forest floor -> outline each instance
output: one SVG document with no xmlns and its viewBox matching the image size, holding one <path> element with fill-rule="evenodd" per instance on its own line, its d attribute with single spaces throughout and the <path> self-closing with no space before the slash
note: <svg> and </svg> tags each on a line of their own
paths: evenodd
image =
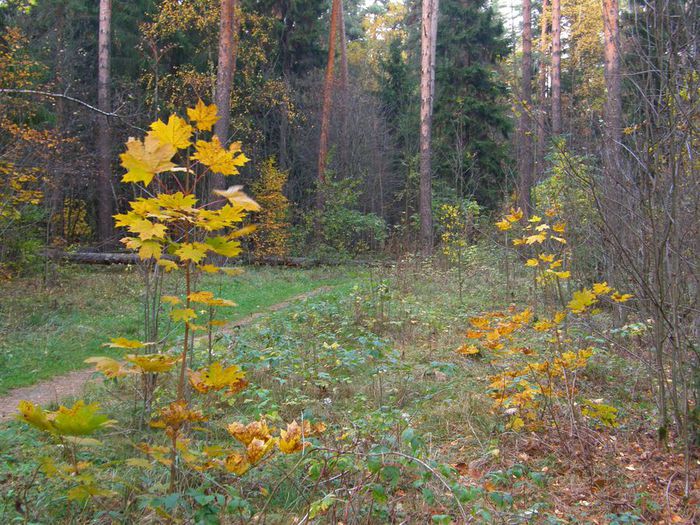
<svg viewBox="0 0 700 525">
<path fill-rule="evenodd" d="M 81 395 L 87 383 L 96 376 L 94 369 L 90 368 L 73 371 L 44 380 L 30 386 L 16 388 L 11 390 L 5 395 L 0 397 L 0 423 L 16 416 L 18 403 L 23 399 L 42 406 L 53 406 L 57 405 L 66 398 L 76 398 Z M 221 329 L 222 333 L 228 333 L 250 324 L 267 313 L 278 311 L 289 306 L 295 301 L 300 301 L 331 290 L 332 286 L 321 286 L 310 291 L 295 295 L 289 299 L 266 307 L 262 310 L 238 319 L 233 319 Z"/>
<path fill-rule="evenodd" d="M 110 356 L 118 353 L 100 346 L 113 337 L 139 338 L 144 323 L 140 303 L 143 279 L 137 268 L 120 266 L 104 267 L 71 266 L 59 267 L 50 286 L 46 286 L 41 278 L 22 278 L 3 283 L 3 299 L 0 309 L 0 397 L 12 389 L 27 386 L 86 368 L 85 358 L 98 354 Z M 202 286 L 216 291 L 221 297 L 234 298 L 237 306 L 230 314 L 231 321 L 266 309 L 323 285 L 336 285 L 353 281 L 357 271 L 347 272 L 336 269 L 301 269 L 252 267 L 236 278 L 204 276 Z M 176 285 L 167 274 L 164 289 L 177 294 Z"/>
<path fill-rule="evenodd" d="M 466 356 L 455 351 L 464 344 L 470 320 L 493 310 L 523 309 L 529 300 L 529 279 L 519 275 L 505 276 L 501 251 L 481 246 L 472 252 L 460 272 L 416 259 L 401 260 L 390 268 L 293 270 L 251 270 L 247 286 L 240 282 L 221 295 L 242 304 L 263 305 L 262 299 L 247 300 L 243 291 L 274 289 L 264 307 L 243 313 L 236 330 L 225 330 L 214 349 L 214 358 L 243 367 L 250 385 L 232 399 L 222 395 L 203 404 L 210 420 L 189 435 L 212 446 L 231 447 L 231 437 L 224 429 L 234 421 L 250 422 L 263 418 L 278 428 L 295 419 L 322 421 L 328 429 L 301 458 L 278 454 L 243 476 L 183 472 L 181 493 L 164 496 L 168 469 L 149 460 L 144 471 L 135 442 L 162 443 L 162 431 L 141 425 L 103 432 L 101 448 L 82 450 L 80 459 L 102 465 L 95 475 L 107 483 L 129 483 L 122 498 L 98 498 L 98 504 L 66 503 L 64 480 L 42 476 L 38 450 L 52 452 L 49 440 L 17 421 L 0 423 L 0 524 L 16 521 L 40 522 L 47 515 L 56 523 L 159 523 L 163 520 L 184 523 L 498 523 L 697 524 L 700 493 L 697 456 L 691 456 L 689 465 L 673 436 L 664 445 L 656 439 L 653 398 L 644 366 L 595 339 L 596 354 L 577 376 L 578 399 L 600 399 L 618 410 L 615 426 L 600 426 L 586 419 L 572 429 L 549 424 L 544 413 L 540 429 L 513 430 L 506 415 L 495 409 L 489 384 L 503 363 L 495 353 Z M 86 401 L 98 401 L 106 414 L 123 424 L 143 416 L 136 404 L 134 381 L 91 381 L 84 392 Z M 131 290 L 136 311 L 138 276 L 100 269 L 94 282 L 106 297 L 116 298 Z M 95 292 L 77 289 L 69 274 L 68 281 L 52 299 L 38 301 L 33 315 L 39 320 L 50 318 L 52 304 L 70 304 Z M 14 315 L 4 310 L 5 327 L 22 325 L 8 322 L 32 309 L 18 299 Z M 171 398 L 173 380 L 161 379 L 157 396 L 160 404 Z M 138 314 L 132 332 L 111 330 L 99 342 L 118 336 L 138 336 Z M 279 308 L 271 306 L 320 287 L 330 287 Z M 24 326 L 25 337 L 31 341 L 31 331 L 43 337 L 44 324 Z M 201 344 L 194 349 L 195 364 L 206 364 L 206 349 Z M 544 339 L 532 339 L 527 346 L 541 347 Z"/>
</svg>

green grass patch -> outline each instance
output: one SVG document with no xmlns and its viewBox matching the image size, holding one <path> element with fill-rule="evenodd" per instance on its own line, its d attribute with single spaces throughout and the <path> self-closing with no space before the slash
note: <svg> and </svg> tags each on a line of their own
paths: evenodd
<svg viewBox="0 0 700 525">
<path fill-rule="evenodd" d="M 143 292 L 142 281 L 137 269 L 120 267 L 91 268 L 68 267 L 61 269 L 53 286 L 45 289 L 39 279 L 21 279 L 4 284 L 4 296 L 0 311 L 0 395 L 13 388 L 34 384 L 41 380 L 84 367 L 84 359 L 93 355 L 109 355 L 109 351 L 99 346 L 111 337 L 141 338 L 143 321 L 141 298 Z M 240 276 L 204 276 L 201 288 L 213 291 L 220 296 L 234 301 L 239 305 L 218 315 L 233 321 L 322 286 L 333 286 L 352 283 L 357 276 L 357 272 L 336 268 L 303 269 L 252 267 Z M 164 286 L 164 294 L 182 293 L 174 285 L 176 279 L 169 277 Z"/>
</svg>

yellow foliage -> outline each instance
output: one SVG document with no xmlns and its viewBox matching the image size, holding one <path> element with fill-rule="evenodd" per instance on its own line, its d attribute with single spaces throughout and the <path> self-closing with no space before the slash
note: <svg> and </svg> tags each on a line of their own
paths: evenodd
<svg viewBox="0 0 700 525">
<path fill-rule="evenodd" d="M 288 254 L 290 233 L 289 212 L 289 202 L 283 192 L 288 177 L 288 173 L 277 168 L 274 159 L 270 158 L 263 163 L 260 172 L 260 177 L 251 187 L 256 200 L 263 208 L 253 217 L 257 224 L 257 230 L 252 234 L 253 246 L 253 252 L 256 257 L 283 257 Z"/>
<path fill-rule="evenodd" d="M 187 111 L 188 118 L 192 121 L 196 123 L 196 127 L 201 131 L 210 131 L 215 123 L 219 120 L 217 113 L 217 109 L 216 105 L 206 105 L 200 98 L 194 108 L 188 108 Z"/>
<path fill-rule="evenodd" d="M 145 373 L 159 373 L 168 372 L 177 362 L 179 358 L 162 354 L 153 354 L 137 355 L 129 354 L 124 358 L 128 361 L 132 363 Z"/>
<path fill-rule="evenodd" d="M 234 394 L 240 391 L 246 387 L 248 383 L 244 378 L 245 374 L 239 367 L 235 365 L 225 368 L 217 362 L 212 364 L 209 368 L 203 369 L 190 373 L 189 381 L 193 388 L 199 392 L 204 393 L 221 390 L 228 387 L 228 394 Z"/>
</svg>

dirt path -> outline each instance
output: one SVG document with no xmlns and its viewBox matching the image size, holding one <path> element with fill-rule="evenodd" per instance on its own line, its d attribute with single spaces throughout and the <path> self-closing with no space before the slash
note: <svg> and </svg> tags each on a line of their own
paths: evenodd
<svg viewBox="0 0 700 525">
<path fill-rule="evenodd" d="M 36 404 L 45 405 L 59 402 L 63 399 L 69 397 L 75 397 L 80 395 L 86 383 L 90 381 L 94 373 L 94 369 L 81 369 L 40 382 L 36 384 L 11 390 L 4 396 L 0 397 L 0 423 L 13 418 L 17 411 L 17 407 L 20 400 L 27 400 Z M 323 286 L 310 291 L 296 295 L 285 301 L 270 306 L 261 311 L 254 313 L 232 322 L 223 328 L 222 332 L 229 332 L 240 327 L 248 325 L 266 314 L 284 309 L 296 301 L 306 299 L 331 290 L 331 286 Z"/>
</svg>

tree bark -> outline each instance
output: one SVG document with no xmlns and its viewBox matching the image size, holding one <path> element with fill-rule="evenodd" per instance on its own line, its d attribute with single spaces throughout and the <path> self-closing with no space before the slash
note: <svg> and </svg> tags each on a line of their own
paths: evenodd
<svg viewBox="0 0 700 525">
<path fill-rule="evenodd" d="M 219 119 L 214 126 L 214 133 L 224 147 L 228 143 L 230 124 L 231 95 L 233 80 L 235 73 L 240 28 L 239 5 L 239 0 L 221 0 L 220 9 L 220 25 L 217 72 L 215 91 L 215 102 Z M 225 188 L 225 177 L 220 174 L 213 174 L 211 181 L 211 190 Z M 212 191 L 209 191 L 210 198 L 213 198 Z"/>
<path fill-rule="evenodd" d="M 551 76 L 552 104 L 552 134 L 555 136 L 561 134 L 562 127 L 561 108 L 561 17 L 560 0 L 552 0 L 552 53 Z"/>
<path fill-rule="evenodd" d="M 531 0 L 523 0 L 522 7 L 523 18 L 522 45 L 521 106 L 521 114 L 519 124 L 519 153 L 518 158 L 520 183 L 519 188 L 519 203 L 524 213 L 528 214 L 531 208 L 531 202 L 530 195 L 533 182 L 533 175 L 532 120 L 531 116 L 532 106 L 532 53 Z"/>
<path fill-rule="evenodd" d="M 603 0 L 604 44 L 604 55 L 605 61 L 604 72 L 606 88 L 606 96 L 603 115 L 604 121 L 603 167 L 605 179 L 612 182 L 618 179 L 616 174 L 619 167 L 619 158 L 621 138 L 621 116 L 622 112 L 621 97 L 618 13 L 619 7 L 618 0 Z"/>
<path fill-rule="evenodd" d="M 319 187 L 317 193 L 317 202 L 320 208 L 322 204 L 321 186 L 325 183 L 326 158 L 328 151 L 328 140 L 333 93 L 333 85 L 335 61 L 335 53 L 336 37 L 341 8 L 339 0 L 333 0 L 332 5 L 329 33 L 328 56 L 327 64 L 324 81 L 320 136 L 319 141 L 318 166 L 318 179 Z"/>
<path fill-rule="evenodd" d="M 338 32 L 339 44 L 340 69 L 339 74 L 339 136 L 340 140 L 339 149 L 339 165 L 344 175 L 350 175 L 350 158 L 349 143 L 347 129 L 347 113 L 349 108 L 348 99 L 348 76 L 347 43 L 346 39 L 343 0 L 339 0 Z"/>
<path fill-rule="evenodd" d="M 435 63 L 437 32 L 437 18 L 439 10 L 439 0 L 422 0 L 421 54 L 421 76 L 420 133 L 420 177 L 419 200 L 420 230 L 420 241 L 422 250 L 425 255 L 432 253 L 433 245 L 431 159 L 431 138 L 433 107 L 435 84 Z"/>
<path fill-rule="evenodd" d="M 546 92 L 547 88 L 546 84 L 547 72 L 546 62 L 548 29 L 547 12 L 549 5 L 549 0 L 543 0 L 540 24 L 540 38 L 539 47 L 540 61 L 538 79 L 539 102 L 537 140 L 537 146 L 536 173 L 539 178 L 544 172 L 544 161 L 546 146 L 546 116 L 547 112 L 546 99 Z"/>
<path fill-rule="evenodd" d="M 111 175 L 111 141 L 110 124 L 107 116 L 98 116 L 97 120 L 98 128 L 97 132 L 98 174 L 97 194 L 98 208 L 97 226 L 99 240 L 103 243 L 109 242 L 113 232 L 113 221 L 112 217 L 114 208 Z M 98 50 L 98 108 L 106 113 L 111 112 L 110 89 L 110 51 L 111 29 L 111 0 L 100 0 L 99 7 Z"/>
</svg>

